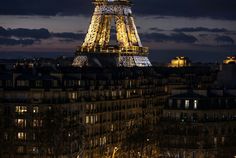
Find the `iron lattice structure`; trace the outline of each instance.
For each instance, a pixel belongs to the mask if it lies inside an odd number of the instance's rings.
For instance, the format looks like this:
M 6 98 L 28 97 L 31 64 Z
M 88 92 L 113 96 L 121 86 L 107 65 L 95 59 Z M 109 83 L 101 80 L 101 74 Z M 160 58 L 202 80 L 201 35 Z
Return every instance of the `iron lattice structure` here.
M 96 63 L 96 65 L 103 66 L 105 62 L 110 65 L 130 67 L 137 66 L 152 66 L 148 58 L 147 59 L 148 51 L 148 47 L 143 47 L 137 31 L 131 9 L 131 2 L 128 0 L 95 0 L 93 1 L 95 8 L 88 31 L 88 32 L 82 45 L 76 49 L 77 55 L 72 65 L 80 67 L 84 66 L 95 65 L 90 62 L 92 59 L 92 63 Z M 116 36 L 117 43 L 115 46 L 110 44 L 112 23 L 113 21 L 115 22 Z

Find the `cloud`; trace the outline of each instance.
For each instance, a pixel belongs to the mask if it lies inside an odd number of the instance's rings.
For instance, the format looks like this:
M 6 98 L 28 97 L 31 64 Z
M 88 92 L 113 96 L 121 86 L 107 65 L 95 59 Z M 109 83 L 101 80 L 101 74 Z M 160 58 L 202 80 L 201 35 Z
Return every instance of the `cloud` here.
M 26 0 L 22 1 L 16 0 L 3 0 L 1 1 L 0 10 L 0 14 L 9 15 L 70 15 L 83 14 L 87 14 L 91 12 L 93 7 L 91 1 L 87 0 L 69 0 L 71 1 L 65 0 L 38 0 L 40 1 Z
M 230 32 L 230 31 L 224 28 L 211 28 L 213 29 L 202 27 L 195 27 L 197 28 L 191 27 L 188 27 L 184 28 L 177 28 L 172 31 L 179 32 L 206 32 L 219 33 Z
M 169 35 L 160 33 L 145 33 L 147 34 L 142 34 L 141 36 L 144 40 L 144 41 L 148 42 L 152 41 L 157 42 L 168 42 L 185 43 L 195 43 L 197 41 L 197 37 L 196 39 L 195 37 L 191 35 L 187 35 L 183 33 L 173 33 Z
M 231 37 L 227 36 L 219 36 L 215 38 L 215 42 L 216 41 L 218 45 L 223 46 L 235 45 L 234 44 L 235 42 Z
M 164 30 L 154 27 L 149 28 L 150 32 L 151 31 L 159 32 Z
M 12 36 L 20 38 L 29 38 L 42 39 L 46 39 L 50 38 L 51 35 L 50 34 L 48 30 L 43 28 L 41 29 L 27 29 L 23 28 L 11 29 L 5 29 L 2 27 L 0 27 L 0 36 L 5 37 L 10 37 Z
M 0 45 L 9 46 L 13 46 L 18 45 L 27 46 L 32 45 L 36 42 L 40 42 L 38 40 L 30 39 L 18 39 L 20 40 L 14 39 L 4 38 L 0 38 Z
M 55 37 L 63 38 L 67 39 L 66 41 L 68 41 L 68 39 L 70 40 L 83 40 L 85 36 L 85 34 L 81 33 L 74 33 L 68 32 L 65 32 L 61 33 L 52 33 L 52 36 Z
M 234 0 L 213 0 L 215 1 L 209 0 L 157 0 L 150 0 L 146 1 L 142 0 L 136 0 L 135 3 L 135 9 L 136 13 L 144 15 L 149 15 L 172 16 L 193 17 L 208 17 L 220 19 L 228 19 L 235 20 L 236 18 L 236 1 Z
M 160 17 L 163 16 L 171 16 L 194 17 L 207 17 L 223 19 L 236 19 L 236 0 L 213 0 L 215 1 L 209 0 L 150 0 L 146 1 L 142 0 L 135 0 L 134 3 L 135 4 L 134 8 L 135 14 L 144 15 L 155 15 Z M 93 6 L 90 0 L 42 0 L 38 1 L 28 0 L 21 1 L 17 0 L 2 0 L 0 7 L 0 14 L 9 15 L 55 15 L 78 15 L 78 14 L 88 15 L 92 14 Z
M 52 38 L 59 38 L 59 41 L 64 42 L 71 42 L 83 40 L 83 39 L 85 36 L 86 35 L 82 33 L 64 32 L 58 33 L 48 32 L 50 31 L 44 28 L 38 29 L 17 28 L 15 29 L 6 29 L 2 27 L 0 27 L 0 45 L 10 46 L 15 45 L 31 45 L 35 43 L 37 41 L 39 41 Z

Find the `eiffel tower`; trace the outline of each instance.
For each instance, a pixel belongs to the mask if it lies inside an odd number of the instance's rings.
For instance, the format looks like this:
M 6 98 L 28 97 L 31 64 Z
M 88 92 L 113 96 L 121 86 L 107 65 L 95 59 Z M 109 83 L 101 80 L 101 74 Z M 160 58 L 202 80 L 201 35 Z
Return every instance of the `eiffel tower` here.
M 78 47 L 76 51 L 76 56 L 74 60 L 72 65 L 77 67 L 90 66 L 95 66 L 104 67 L 108 66 L 125 67 L 145 67 L 152 66 L 147 56 L 149 51 L 147 47 L 143 47 L 137 31 L 131 9 L 132 3 L 128 0 L 94 0 L 93 3 L 95 6 L 95 8 L 88 31 L 82 46 Z M 114 23 L 114 27 L 116 31 L 116 42 L 113 46 L 111 43 L 112 28 L 112 22 Z

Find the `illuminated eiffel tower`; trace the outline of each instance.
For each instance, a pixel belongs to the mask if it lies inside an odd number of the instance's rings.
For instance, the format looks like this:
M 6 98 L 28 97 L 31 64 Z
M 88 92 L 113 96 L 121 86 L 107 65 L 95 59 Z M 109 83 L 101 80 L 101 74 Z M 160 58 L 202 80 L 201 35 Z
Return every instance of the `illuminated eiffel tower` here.
M 134 20 L 131 9 L 131 4 L 130 0 L 95 0 L 93 1 L 95 8 L 88 31 L 83 44 L 77 48 L 76 52 L 76 56 L 73 62 L 73 66 L 79 67 L 88 66 L 98 66 L 102 67 L 106 66 L 129 67 L 135 67 L 133 66 L 143 67 L 152 66 L 148 58 L 148 47 L 143 47 L 138 34 L 137 29 L 135 25 Z M 114 23 L 116 32 L 116 44 L 112 46 L 111 42 L 112 22 Z

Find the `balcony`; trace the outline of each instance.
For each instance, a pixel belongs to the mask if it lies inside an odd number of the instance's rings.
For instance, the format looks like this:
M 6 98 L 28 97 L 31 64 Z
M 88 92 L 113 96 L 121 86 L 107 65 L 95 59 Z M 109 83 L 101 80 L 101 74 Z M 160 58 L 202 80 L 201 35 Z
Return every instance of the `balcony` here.
M 110 46 L 106 47 L 91 47 L 93 48 L 85 47 L 78 47 L 76 51 L 78 54 L 83 53 L 95 53 L 110 54 L 108 53 L 112 54 L 127 55 L 140 55 L 147 56 L 148 54 L 149 49 L 146 47 L 130 46 L 132 47 L 121 47 L 113 46 Z

